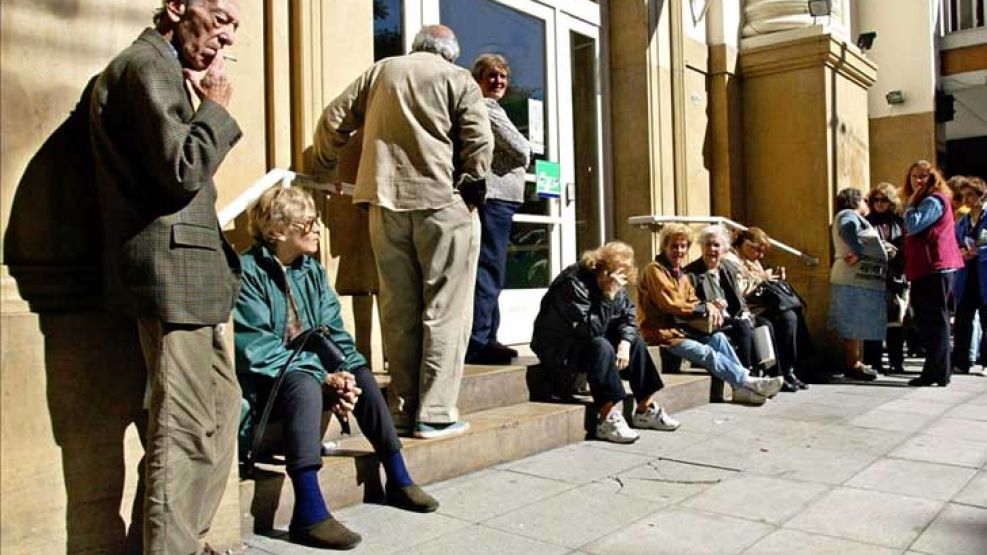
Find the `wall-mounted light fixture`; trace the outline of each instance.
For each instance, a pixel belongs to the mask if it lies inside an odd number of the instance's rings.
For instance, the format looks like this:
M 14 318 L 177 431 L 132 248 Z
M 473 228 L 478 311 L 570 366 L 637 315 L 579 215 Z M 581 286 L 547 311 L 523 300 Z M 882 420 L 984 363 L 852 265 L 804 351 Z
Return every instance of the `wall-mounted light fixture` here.
M 900 90 L 893 90 L 888 92 L 885 96 L 886 100 L 888 104 L 893 105 L 901 104 L 905 103 L 905 98 L 904 93 Z
M 856 44 L 861 50 L 866 51 L 872 48 L 874 42 L 876 38 L 877 34 L 876 32 L 865 32 L 858 35 L 858 38 Z
M 831 0 L 808 0 L 808 6 L 809 12 L 811 16 L 816 17 L 828 16 L 831 15 L 832 9 L 832 4 Z

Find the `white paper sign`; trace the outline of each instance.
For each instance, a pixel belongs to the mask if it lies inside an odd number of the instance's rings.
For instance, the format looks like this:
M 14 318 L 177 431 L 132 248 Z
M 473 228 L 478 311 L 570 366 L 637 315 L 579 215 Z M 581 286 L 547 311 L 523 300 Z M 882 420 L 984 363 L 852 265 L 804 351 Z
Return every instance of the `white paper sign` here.
M 528 100 L 528 131 L 529 139 L 532 149 L 535 154 L 545 154 L 544 129 L 544 114 L 543 101 L 530 98 Z

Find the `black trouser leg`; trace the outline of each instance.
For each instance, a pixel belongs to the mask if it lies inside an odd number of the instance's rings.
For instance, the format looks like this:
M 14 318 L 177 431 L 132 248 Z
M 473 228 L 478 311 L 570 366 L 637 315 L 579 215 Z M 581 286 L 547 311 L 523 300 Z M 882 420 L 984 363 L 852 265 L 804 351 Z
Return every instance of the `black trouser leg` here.
M 887 328 L 886 345 L 889 361 L 891 367 L 899 369 L 903 367 L 904 357 L 904 348 L 906 328 L 901 326 Z
M 794 310 L 786 310 L 772 318 L 778 367 L 783 376 L 794 370 L 797 357 L 798 326 L 799 326 L 798 316 Z
M 353 410 L 353 415 L 356 419 L 362 433 L 370 442 L 378 455 L 389 455 L 401 449 L 401 443 L 397 435 L 390 411 L 378 386 L 371 371 L 366 367 L 360 367 L 352 372 L 355 377 L 357 385 L 362 391 Z
M 731 318 L 726 321 L 730 326 L 726 334 L 735 351 L 738 358 L 743 366 L 749 369 L 753 368 L 753 329 L 749 321 L 745 319 Z
M 980 308 L 979 298 L 972 298 L 968 295 L 957 305 L 954 320 L 954 332 L 952 352 L 952 366 L 962 371 L 968 370 L 971 364 L 969 353 L 973 329 L 974 316 Z
M 656 367 L 649 353 L 645 342 L 639 336 L 631 343 L 629 363 L 627 367 L 620 372 L 621 377 L 629 381 L 635 399 L 640 400 L 650 396 L 664 387 Z
M 286 461 L 286 468 L 289 473 L 306 468 L 322 467 L 321 446 L 321 418 L 323 410 L 323 401 L 322 384 L 313 376 L 305 372 L 294 371 L 287 374 L 278 393 L 275 408 L 283 424 L 283 439 Z
M 951 376 L 951 363 L 949 339 L 949 316 L 947 302 L 952 291 L 953 281 L 955 277 L 953 273 L 936 273 L 919 278 L 913 282 L 912 303 L 918 322 L 921 340 L 926 353 L 921 377 L 926 381 L 948 384 Z
M 575 367 L 577 371 L 586 373 L 589 386 L 596 406 L 601 407 L 608 403 L 616 403 L 622 401 L 626 396 L 620 376 L 615 366 L 616 358 L 615 346 L 606 337 L 595 337 L 575 347 Z
M 879 340 L 868 340 L 863 342 L 863 362 L 873 368 L 878 369 L 883 367 L 882 357 L 884 348 L 883 342 Z M 889 334 L 891 328 L 888 328 Z

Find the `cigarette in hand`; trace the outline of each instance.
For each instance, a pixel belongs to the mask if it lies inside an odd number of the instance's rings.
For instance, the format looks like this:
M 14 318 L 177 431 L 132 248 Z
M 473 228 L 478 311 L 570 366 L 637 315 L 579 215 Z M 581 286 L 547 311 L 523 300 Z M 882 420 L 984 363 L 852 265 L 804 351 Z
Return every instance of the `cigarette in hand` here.
M 235 62 L 239 61 L 237 60 L 239 59 L 232 55 L 223 53 L 223 59 L 227 61 Z

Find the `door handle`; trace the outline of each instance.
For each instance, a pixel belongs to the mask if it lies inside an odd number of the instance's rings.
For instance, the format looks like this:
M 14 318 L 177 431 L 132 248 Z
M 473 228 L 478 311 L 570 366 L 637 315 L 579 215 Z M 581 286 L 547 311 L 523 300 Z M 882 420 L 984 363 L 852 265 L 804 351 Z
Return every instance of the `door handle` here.
M 565 187 L 566 207 L 571 204 L 575 201 L 575 184 L 572 182 L 566 182 Z

